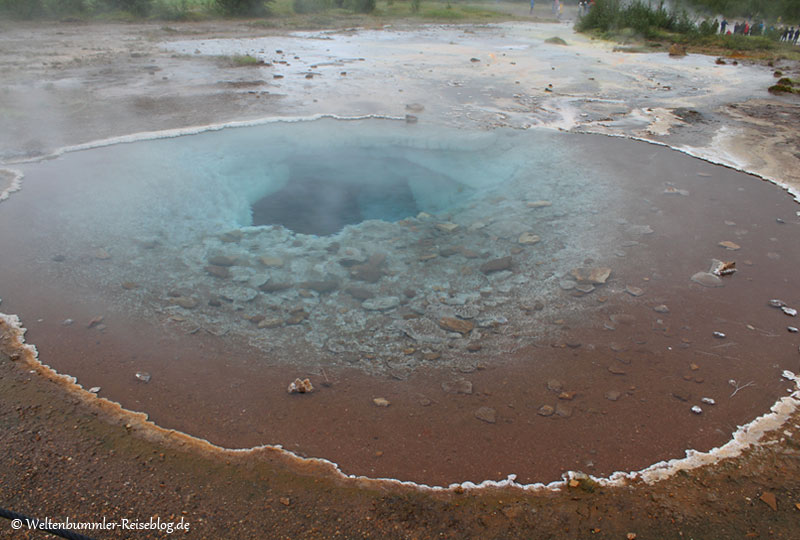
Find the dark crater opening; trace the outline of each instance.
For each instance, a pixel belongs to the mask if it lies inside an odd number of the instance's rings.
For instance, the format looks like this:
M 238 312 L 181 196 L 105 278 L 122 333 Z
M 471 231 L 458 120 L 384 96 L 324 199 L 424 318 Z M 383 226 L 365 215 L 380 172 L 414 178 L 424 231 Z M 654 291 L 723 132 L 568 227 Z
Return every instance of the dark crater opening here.
M 394 222 L 419 213 L 417 203 L 407 180 L 400 174 L 388 172 L 381 176 L 380 182 L 373 182 L 354 180 L 344 180 L 331 176 L 324 178 L 293 174 L 283 188 L 260 199 L 251 205 L 253 225 L 281 225 L 297 233 L 325 236 L 337 233 L 345 226 L 372 219 Z

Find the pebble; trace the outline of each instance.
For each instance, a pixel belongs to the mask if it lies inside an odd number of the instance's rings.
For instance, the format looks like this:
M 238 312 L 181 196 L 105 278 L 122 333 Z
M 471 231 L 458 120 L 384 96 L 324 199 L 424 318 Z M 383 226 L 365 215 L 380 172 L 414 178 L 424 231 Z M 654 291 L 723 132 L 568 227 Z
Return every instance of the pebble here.
M 111 256 L 108 252 L 108 251 L 102 248 L 100 248 L 94 251 L 94 257 L 99 260 L 107 260 L 111 258 Z
M 661 305 L 656 306 L 652 309 L 658 313 L 669 313 L 669 309 L 668 308 L 665 304 L 661 304 Z
M 726 338 L 726 334 L 722 333 L 723 332 L 714 331 L 713 334 L 714 337 L 719 339 L 723 339 Z
M 148 383 L 151 379 L 151 375 L 147 372 L 142 371 L 140 372 L 136 372 L 135 374 L 135 378 L 140 381 L 146 383 Z
M 613 390 L 611 391 L 607 391 L 604 396 L 607 400 L 613 401 L 617 401 L 620 398 L 621 394 L 619 391 Z
M 559 286 L 561 289 L 566 291 L 571 290 L 575 288 L 577 284 L 575 281 L 569 280 L 563 280 L 559 282 Z
M 721 287 L 724 285 L 720 277 L 714 275 L 708 272 L 697 272 L 691 277 L 691 281 L 699 284 L 705 287 Z
M 444 232 L 451 233 L 457 230 L 460 226 L 457 224 L 449 222 L 443 223 L 437 223 L 436 228 Z
M 395 308 L 401 303 L 399 297 L 393 296 L 379 298 L 369 299 L 362 302 L 362 306 L 365 310 L 372 311 L 383 311 Z
M 93 387 L 91 387 L 88 391 L 91 393 L 97 394 L 101 389 L 101 387 L 97 386 Z
M 552 205 L 552 202 L 547 200 L 540 200 L 536 201 L 532 201 L 527 203 L 526 206 L 529 208 L 539 208 L 548 207 Z
M 703 397 L 702 399 L 701 397 L 701 402 L 711 405 L 713 405 L 715 404 L 715 400 L 713 398 Z
M 549 405 L 543 405 L 538 409 L 537 413 L 542 416 L 548 417 L 553 415 L 555 412 L 555 408 Z
M 606 282 L 610 275 L 612 270 L 607 267 L 582 267 L 580 268 L 576 268 L 570 271 L 570 274 L 579 282 L 586 282 L 598 285 Z
M 258 322 L 257 327 L 261 329 L 268 329 L 275 328 L 279 327 L 283 325 L 283 320 L 279 318 L 264 318 Z
M 615 375 L 626 375 L 626 371 L 622 369 L 615 366 L 610 366 L 607 368 L 609 372 Z
M 570 407 L 561 403 L 557 403 L 555 409 L 555 414 L 563 418 L 569 418 L 572 414 L 572 407 Z
M 626 292 L 631 295 L 635 297 L 641 296 L 645 292 L 641 288 L 633 286 L 626 286 Z
M 463 334 L 467 334 L 473 330 L 474 326 L 474 322 L 451 317 L 443 317 L 437 322 L 442 329 Z
M 209 258 L 208 261 L 210 265 L 225 267 L 229 267 L 234 266 L 236 260 L 235 258 L 223 255 L 217 255 Z
M 689 400 L 691 396 L 691 394 L 690 393 L 683 390 L 677 389 L 672 392 L 671 395 L 677 399 L 684 402 Z
M 471 382 L 465 379 L 456 379 L 454 380 L 441 382 L 442 389 L 447 393 L 452 394 L 466 394 L 468 395 L 473 393 L 473 386 Z
M 798 331 L 799 331 L 797 327 L 789 326 L 788 325 L 787 329 L 789 332 L 794 333 L 798 333 Z
M 172 304 L 177 305 L 185 309 L 193 309 L 198 305 L 198 301 L 192 297 L 188 297 L 180 296 L 181 297 L 173 298 L 171 301 Z
M 768 305 L 775 308 L 782 308 L 786 306 L 786 303 L 779 299 L 773 299 L 769 300 Z
M 87 323 L 87 328 L 93 328 L 97 326 L 103 322 L 104 318 L 104 316 L 97 316 L 90 320 L 88 324 Z
M 563 383 L 560 381 L 556 379 L 551 379 L 547 381 L 547 389 L 554 392 L 561 392 L 563 389 Z
M 284 260 L 280 258 L 276 257 L 263 256 L 259 258 L 259 262 L 263 265 L 267 267 L 274 268 L 279 268 L 284 266 Z
M 507 256 L 488 261 L 480 266 L 480 271 L 485 274 L 502 271 L 508 270 L 511 268 L 512 260 L 511 256 Z
M 225 266 L 213 265 L 206 265 L 205 268 L 206 272 L 215 277 L 222 278 L 229 278 L 230 274 L 229 268 Z
M 478 419 L 485 422 L 492 424 L 496 423 L 496 410 L 490 407 L 484 406 L 475 411 L 474 416 Z
M 794 317 L 797 315 L 797 310 L 795 309 L 784 306 L 785 307 L 781 307 L 781 309 L 785 314 L 789 316 Z
M 386 407 L 390 406 L 390 401 L 382 397 L 379 397 L 372 400 L 375 405 L 379 407 Z
M 732 251 L 738 250 L 742 247 L 741 246 L 731 241 L 722 241 L 718 243 L 719 246 Z
M 61 322 L 62 326 L 68 326 L 73 324 L 74 322 L 74 320 L 70 318 L 68 318 Z
M 297 378 L 287 386 L 287 393 L 291 394 L 296 393 L 310 393 L 314 390 L 313 386 L 311 382 L 308 378 L 302 380 Z
M 571 400 L 573 400 L 577 393 L 578 392 L 572 391 L 563 391 L 558 395 L 558 399 L 570 401 Z
M 701 408 L 698 406 L 696 405 L 691 407 L 691 411 L 696 414 L 700 414 L 703 412 Z
M 528 245 L 532 245 L 537 243 L 541 240 L 540 236 L 534 234 L 530 232 L 524 232 L 519 236 L 518 241 L 519 244 Z

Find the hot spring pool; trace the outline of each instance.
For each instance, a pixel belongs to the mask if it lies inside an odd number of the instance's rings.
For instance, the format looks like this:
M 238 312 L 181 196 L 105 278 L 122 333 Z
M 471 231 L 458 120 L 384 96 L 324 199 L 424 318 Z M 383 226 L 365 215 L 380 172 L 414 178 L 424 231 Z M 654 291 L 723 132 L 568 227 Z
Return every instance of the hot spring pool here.
M 22 166 L 23 187 L 0 205 L 0 293 L 3 311 L 19 314 L 44 363 L 130 409 L 147 412 L 155 422 L 232 448 L 277 443 L 301 455 L 329 458 L 351 473 L 437 483 L 517 476 L 523 481 L 555 479 L 568 468 L 598 474 L 643 467 L 658 460 L 725 443 L 737 426 L 762 413 L 787 390 L 781 371 L 798 369 L 797 319 L 767 304 L 771 298 L 800 306 L 800 291 L 792 280 L 799 262 L 797 205 L 785 192 L 759 179 L 641 142 L 533 130 L 472 132 L 386 120 L 280 122 L 90 148 Z M 296 378 L 311 378 L 315 392 L 289 396 L 285 387 Z M 714 260 L 735 263 L 736 273 L 719 277 L 709 273 Z

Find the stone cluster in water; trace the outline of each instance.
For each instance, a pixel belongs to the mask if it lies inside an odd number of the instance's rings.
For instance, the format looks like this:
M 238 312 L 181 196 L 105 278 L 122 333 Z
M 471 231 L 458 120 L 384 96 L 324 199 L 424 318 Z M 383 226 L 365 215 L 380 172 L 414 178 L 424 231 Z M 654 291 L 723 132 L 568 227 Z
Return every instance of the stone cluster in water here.
M 296 234 L 280 226 L 238 229 L 204 239 L 202 244 L 185 250 L 181 259 L 192 271 L 181 276 L 182 283 L 162 299 L 168 314 L 192 327 L 219 335 L 229 333 L 245 335 L 249 343 L 281 360 L 292 361 L 300 345 L 310 345 L 324 364 L 348 363 L 370 372 L 387 372 L 403 378 L 421 364 L 446 362 L 469 371 L 478 364 L 470 355 L 490 344 L 492 354 L 517 349 L 541 334 L 542 328 L 532 317 L 543 317 L 548 299 L 564 285 L 564 279 L 576 280 L 572 296 L 581 296 L 605 282 L 612 269 L 576 269 L 572 276 L 560 276 L 567 258 L 586 257 L 586 251 L 568 249 L 556 231 L 563 230 L 562 221 L 574 218 L 553 208 L 549 201 L 513 201 L 500 198 L 480 202 L 454 216 L 437 217 L 425 213 L 394 223 L 373 220 L 347 227 L 336 236 L 322 237 Z M 586 279 L 578 272 L 590 272 Z

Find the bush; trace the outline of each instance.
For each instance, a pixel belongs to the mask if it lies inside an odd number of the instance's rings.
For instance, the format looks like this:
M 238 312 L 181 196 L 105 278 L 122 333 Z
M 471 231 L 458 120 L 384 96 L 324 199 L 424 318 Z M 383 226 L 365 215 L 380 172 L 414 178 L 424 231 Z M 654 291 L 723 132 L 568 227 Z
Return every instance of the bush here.
M 189 19 L 191 11 L 187 0 L 154 0 L 152 15 L 157 19 L 177 21 Z
M 370 13 L 375 10 L 376 4 L 376 0 L 346 0 L 344 3 L 345 7 L 350 10 L 357 13 Z
M 29 19 L 41 16 L 44 14 L 44 5 L 42 0 L 0 0 L 0 12 L 5 12 L 16 18 Z
M 293 0 L 293 11 L 298 14 L 316 13 L 324 11 L 331 6 L 330 0 Z
M 264 15 L 268 13 L 265 0 L 215 0 L 217 5 L 225 15 L 234 16 L 255 16 Z
M 657 37 L 659 31 L 669 31 L 683 33 L 691 33 L 697 31 L 694 23 L 686 11 L 669 11 L 661 4 L 657 7 L 646 4 L 641 0 L 635 0 L 624 5 L 621 0 L 596 0 L 595 4 L 583 18 L 577 23 L 577 30 L 584 31 L 595 29 L 605 32 L 618 31 L 625 28 L 630 28 L 645 37 L 652 38 Z
M 151 6 L 151 0 L 107 0 L 111 7 L 139 16 L 144 17 L 149 14 Z

